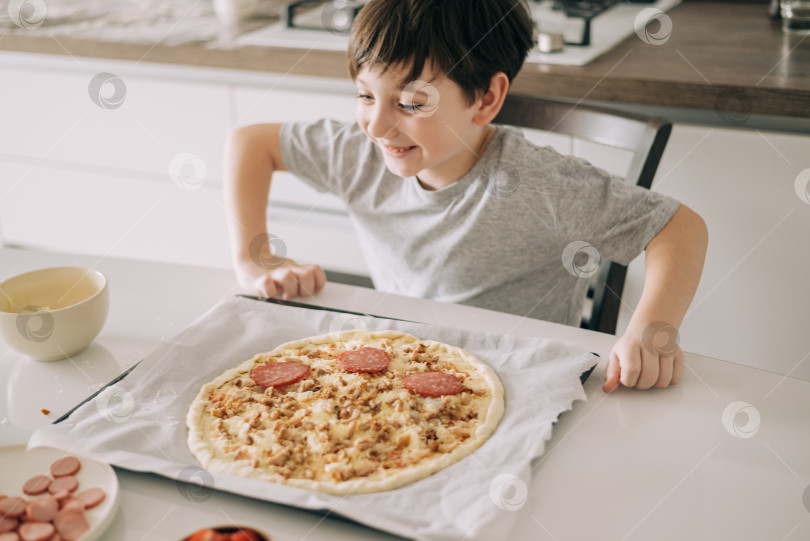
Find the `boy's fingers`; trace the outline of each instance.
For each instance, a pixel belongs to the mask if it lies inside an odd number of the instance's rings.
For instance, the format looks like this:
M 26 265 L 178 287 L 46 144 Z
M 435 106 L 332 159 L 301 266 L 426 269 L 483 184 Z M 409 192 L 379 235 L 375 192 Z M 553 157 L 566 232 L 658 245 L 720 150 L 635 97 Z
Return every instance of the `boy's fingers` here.
M 684 371 L 684 355 L 682 350 L 679 347 L 675 355 L 673 362 L 673 373 L 671 383 L 673 385 L 677 384 L 681 379 L 683 375 Z
M 681 379 L 684 369 L 683 352 L 678 347 L 673 355 L 660 356 L 656 353 L 648 351 L 642 344 L 623 340 L 618 342 L 611 353 L 607 363 L 603 391 L 609 393 L 614 391 L 621 385 L 642 390 L 653 387 L 664 388 L 677 383 Z
M 289 270 L 285 269 L 280 275 L 276 277 L 276 284 L 278 289 L 280 289 L 279 293 L 283 293 L 282 298 L 288 299 L 298 295 L 298 280 Z
M 298 284 L 298 295 L 305 297 L 313 295 L 315 292 L 315 277 L 312 271 L 305 271 L 296 273 Z
M 316 293 L 323 289 L 327 281 L 326 276 L 324 270 L 320 266 L 316 265 L 315 268 L 315 293 Z
M 648 389 L 651 387 L 658 381 L 660 372 L 660 358 L 657 354 L 648 352 L 645 348 L 641 347 L 641 371 L 639 374 L 635 387 L 639 389 Z
M 620 364 L 617 356 L 612 352 L 609 357 L 606 369 L 606 380 L 603 386 L 603 392 L 610 393 L 617 389 L 619 385 L 620 371 Z
M 659 376 L 657 382 L 655 383 L 655 387 L 660 388 L 666 388 L 671 384 L 674 370 L 674 357 L 665 357 L 661 356 L 659 363 Z
M 621 367 L 620 382 L 626 387 L 632 388 L 637 386 L 642 370 L 642 359 L 641 352 L 636 348 L 627 348 L 623 353 L 621 360 Z
M 304 297 L 313 295 L 320 291 L 326 284 L 326 274 L 319 265 L 293 265 L 276 269 L 268 273 L 264 273 L 254 278 L 245 277 L 242 283 L 247 291 L 251 294 L 255 294 L 270 298 L 278 297 L 288 299 L 300 296 Z
M 255 282 L 254 287 L 258 294 L 265 297 L 272 298 L 276 296 L 278 292 L 274 280 L 268 275 L 263 275 L 258 278 Z

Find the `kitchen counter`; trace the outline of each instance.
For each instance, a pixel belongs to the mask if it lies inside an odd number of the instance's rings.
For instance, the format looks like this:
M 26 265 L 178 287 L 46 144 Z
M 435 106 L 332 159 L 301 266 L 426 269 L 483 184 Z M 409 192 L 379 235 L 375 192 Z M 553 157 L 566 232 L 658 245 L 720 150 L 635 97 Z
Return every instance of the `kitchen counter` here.
M 750 115 L 771 115 L 810 119 L 810 38 L 784 35 L 776 22 L 767 17 L 765 3 L 687 2 L 671 10 L 672 34 L 663 44 L 647 44 L 634 35 L 621 42 L 617 47 L 585 66 L 577 67 L 541 64 L 527 64 L 514 82 L 513 91 L 518 94 L 552 96 L 577 100 L 590 100 L 659 107 L 684 108 L 715 113 L 727 125 L 743 125 Z M 338 78 L 348 78 L 344 54 L 340 52 L 248 46 L 236 48 L 221 48 L 215 43 L 192 43 L 168 45 L 169 41 L 141 44 L 80 40 L 62 36 L 42 36 L 17 32 L 0 36 L 0 50 L 100 58 Z

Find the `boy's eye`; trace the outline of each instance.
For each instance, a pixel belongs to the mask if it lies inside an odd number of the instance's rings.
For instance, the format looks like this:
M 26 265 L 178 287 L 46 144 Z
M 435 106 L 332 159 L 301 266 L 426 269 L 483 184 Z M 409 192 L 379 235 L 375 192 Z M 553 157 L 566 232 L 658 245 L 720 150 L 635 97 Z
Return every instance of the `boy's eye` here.
M 366 94 L 361 93 L 357 93 L 356 97 L 360 100 L 366 103 L 373 101 L 372 97 Z
M 403 111 L 408 112 L 416 112 L 420 110 L 424 106 L 420 104 L 406 104 L 400 103 L 399 106 Z

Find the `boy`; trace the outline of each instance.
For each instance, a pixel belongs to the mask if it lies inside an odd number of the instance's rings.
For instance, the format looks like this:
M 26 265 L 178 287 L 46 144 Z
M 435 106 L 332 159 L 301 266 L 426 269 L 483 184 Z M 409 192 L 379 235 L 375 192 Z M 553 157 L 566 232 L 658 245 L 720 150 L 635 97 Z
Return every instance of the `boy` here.
M 266 207 L 272 171 L 288 170 L 318 189 L 335 193 L 347 203 L 377 289 L 473 305 L 577 326 L 587 281 L 576 276 L 571 246 L 591 245 L 603 258 L 626 263 L 646 249 L 645 289 L 625 334 L 616 342 L 608 361 L 604 391 L 611 392 L 621 384 L 642 389 L 676 384 L 683 374 L 683 353 L 675 343 L 662 349 L 648 335 L 664 326 L 673 331 L 678 328 L 695 292 L 705 256 L 707 233 L 700 216 L 671 199 L 629 184 L 585 163 L 530 144 L 518 130 L 491 125 L 532 44 L 532 21 L 522 0 L 372 0 L 361 11 L 350 34 L 349 71 L 358 88 L 357 123 L 328 122 L 250 125 L 233 131 L 226 152 L 226 196 L 237 277 L 243 287 L 261 295 L 290 297 L 317 293 L 326 284 L 322 268 L 273 256 L 262 242 L 264 253 L 255 255 L 256 239 L 266 239 Z

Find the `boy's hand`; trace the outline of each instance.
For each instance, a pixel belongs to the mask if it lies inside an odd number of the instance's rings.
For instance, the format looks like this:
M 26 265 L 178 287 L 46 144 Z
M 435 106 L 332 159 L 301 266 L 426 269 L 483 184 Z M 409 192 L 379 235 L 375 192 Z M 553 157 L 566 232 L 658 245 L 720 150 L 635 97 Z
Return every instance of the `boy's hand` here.
M 642 294 L 624 334 L 612 348 L 607 365 L 604 392 L 613 392 L 621 385 L 640 389 L 673 385 L 680 381 L 684 370 L 684 355 L 678 343 L 678 331 L 697 288 L 707 248 L 708 234 L 705 224 L 698 214 L 681 204 L 668 223 L 648 244 L 645 250 L 645 278 Z
M 326 277 L 322 268 L 315 264 L 299 264 L 290 259 L 281 259 L 274 265 L 266 264 L 259 266 L 252 261 L 243 261 L 236 264 L 236 272 L 239 284 L 251 294 L 272 298 L 290 299 L 294 297 L 304 297 L 313 295 L 319 292 L 326 283 Z
M 617 341 L 610 353 L 606 370 L 606 379 L 602 390 L 609 393 L 615 391 L 620 383 L 626 387 L 645 389 L 652 387 L 664 388 L 670 385 L 675 385 L 682 378 L 684 367 L 684 353 L 676 342 L 677 333 L 674 328 L 662 323 L 652 323 L 642 331 L 630 329 Z

